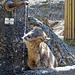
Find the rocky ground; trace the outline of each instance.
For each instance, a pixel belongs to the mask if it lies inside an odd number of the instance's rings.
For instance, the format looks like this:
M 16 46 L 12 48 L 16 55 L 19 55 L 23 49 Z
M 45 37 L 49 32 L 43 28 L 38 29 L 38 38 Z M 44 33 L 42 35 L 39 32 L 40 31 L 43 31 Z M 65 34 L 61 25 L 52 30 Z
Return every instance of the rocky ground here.
M 34 1 L 30 1 L 34 3 L 35 4 L 30 5 L 29 10 L 29 16 L 30 16 L 34 17 L 38 19 L 43 23 L 50 27 L 51 30 L 52 28 L 52 31 L 56 33 L 57 36 L 58 34 L 58 37 L 63 38 L 64 36 L 64 4 L 65 4 L 64 0 L 42 0 L 41 2 L 38 0 L 37 1 L 36 5 Z
M 25 71 L 24 73 L 20 74 L 15 74 L 18 75 L 75 75 L 75 65 L 71 66 L 61 67 L 58 67 L 54 69 L 47 69 L 49 68 L 40 70 L 30 71 Z

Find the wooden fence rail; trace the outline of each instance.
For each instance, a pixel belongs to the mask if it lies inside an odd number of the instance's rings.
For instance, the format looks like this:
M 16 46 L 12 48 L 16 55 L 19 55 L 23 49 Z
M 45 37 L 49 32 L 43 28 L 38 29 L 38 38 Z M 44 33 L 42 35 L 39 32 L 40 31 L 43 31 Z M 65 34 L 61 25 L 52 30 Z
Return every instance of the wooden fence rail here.
M 70 40 L 75 40 L 75 0 L 65 0 L 65 25 L 64 38 Z

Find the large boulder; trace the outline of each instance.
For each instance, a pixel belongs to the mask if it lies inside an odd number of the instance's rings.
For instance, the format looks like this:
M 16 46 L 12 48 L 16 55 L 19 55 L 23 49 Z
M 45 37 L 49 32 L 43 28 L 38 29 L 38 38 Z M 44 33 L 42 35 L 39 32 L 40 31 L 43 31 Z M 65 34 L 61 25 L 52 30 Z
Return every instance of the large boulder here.
M 35 18 L 30 17 L 29 25 L 30 29 L 31 30 L 34 26 L 38 26 L 41 27 L 48 36 L 50 39 L 51 37 L 51 41 L 46 42 L 55 56 L 57 59 L 59 63 L 59 66 L 64 66 L 71 65 L 75 64 L 75 56 L 70 52 L 69 51 L 66 44 L 50 29 L 51 28 L 45 25 L 41 23 L 43 22 L 41 22 Z

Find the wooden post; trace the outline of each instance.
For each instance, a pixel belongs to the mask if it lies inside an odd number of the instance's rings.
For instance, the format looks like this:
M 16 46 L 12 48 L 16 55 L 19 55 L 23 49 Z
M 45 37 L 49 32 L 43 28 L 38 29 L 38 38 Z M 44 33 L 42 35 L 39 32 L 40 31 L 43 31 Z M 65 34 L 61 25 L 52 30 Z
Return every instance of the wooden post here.
M 74 4 L 75 0 L 73 0 L 72 3 L 72 20 L 73 18 L 72 23 L 72 38 L 74 41 L 75 37 L 75 16 L 74 18 L 75 14 L 75 10 L 74 8 L 75 6 L 75 2 Z
M 75 40 L 75 0 L 65 0 L 65 25 L 64 38 L 70 40 Z

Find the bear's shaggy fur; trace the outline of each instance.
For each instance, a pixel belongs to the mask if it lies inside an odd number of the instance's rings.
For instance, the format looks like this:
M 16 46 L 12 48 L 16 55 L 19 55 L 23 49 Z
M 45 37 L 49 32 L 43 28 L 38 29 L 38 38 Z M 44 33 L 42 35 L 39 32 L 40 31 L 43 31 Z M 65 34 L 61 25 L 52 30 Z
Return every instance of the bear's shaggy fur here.
M 53 68 L 59 65 L 58 64 L 58 63 L 56 59 L 51 51 L 46 43 L 43 42 L 50 39 L 48 38 L 47 37 L 47 36 L 43 30 L 39 27 L 34 27 L 32 31 L 29 32 L 22 37 L 23 41 L 25 42 L 28 49 L 28 65 L 30 69 L 38 69 L 49 68 Z

